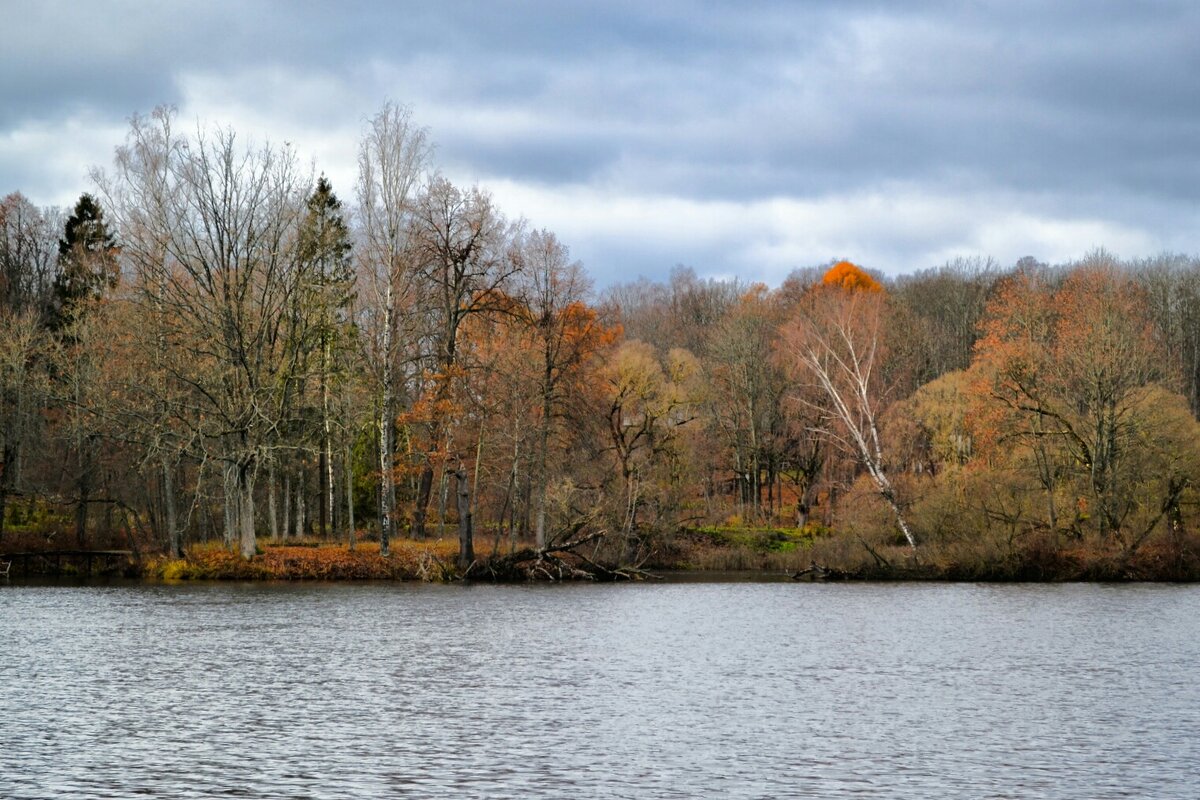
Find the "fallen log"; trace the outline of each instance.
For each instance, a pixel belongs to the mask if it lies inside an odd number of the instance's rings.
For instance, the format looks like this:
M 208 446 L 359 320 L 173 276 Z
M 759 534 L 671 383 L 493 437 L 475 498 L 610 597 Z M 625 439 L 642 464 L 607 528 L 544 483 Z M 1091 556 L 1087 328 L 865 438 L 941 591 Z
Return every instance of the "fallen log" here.
M 823 566 L 812 560 L 810 567 L 791 574 L 792 580 L 813 582 L 846 580 L 857 577 L 851 573 L 835 568 Z
M 512 553 L 474 561 L 461 576 L 465 579 L 498 582 L 521 582 L 540 581 L 559 582 L 571 580 L 606 581 L 638 580 L 654 576 L 636 567 L 607 565 L 596 561 L 580 552 L 580 548 L 604 538 L 604 532 L 597 532 L 566 542 L 549 544 L 541 548 L 523 548 Z

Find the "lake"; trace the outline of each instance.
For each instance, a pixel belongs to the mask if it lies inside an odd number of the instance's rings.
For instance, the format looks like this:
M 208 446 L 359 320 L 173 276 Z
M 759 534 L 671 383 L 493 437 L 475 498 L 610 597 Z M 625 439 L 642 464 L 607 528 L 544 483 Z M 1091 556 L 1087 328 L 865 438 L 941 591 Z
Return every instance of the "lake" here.
M 519 587 L 346 584 L 22 585 L 0 585 L 0 796 L 7 798 L 114 797 L 615 797 L 1192 798 L 1200 796 L 1200 588 L 1178 586 L 710 583 Z

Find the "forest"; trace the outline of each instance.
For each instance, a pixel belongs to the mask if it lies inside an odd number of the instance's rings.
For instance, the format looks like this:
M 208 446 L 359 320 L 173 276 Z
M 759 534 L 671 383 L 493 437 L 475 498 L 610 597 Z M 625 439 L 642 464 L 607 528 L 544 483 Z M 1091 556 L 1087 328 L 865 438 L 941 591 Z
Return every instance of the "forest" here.
M 232 129 L 198 124 L 186 132 L 168 107 L 132 119 L 126 138 L 72 209 L 38 208 L 15 190 L 0 203 L 0 553 L 51 547 L 130 549 L 153 575 L 258 575 L 291 577 L 636 576 L 648 569 L 769 569 L 809 576 L 989 579 L 1200 578 L 1197 490 L 1200 463 L 1200 259 L 1182 254 L 1127 261 L 1097 249 L 1066 265 L 969 257 L 895 278 L 840 260 L 798 269 L 778 286 L 705 278 L 678 266 L 666 282 L 607 283 L 601 290 L 554 233 L 506 216 L 484 188 L 456 186 L 437 170 L 429 134 L 404 106 L 388 104 L 364 124 L 354 187 L 334 187 L 287 146 L 249 143 Z

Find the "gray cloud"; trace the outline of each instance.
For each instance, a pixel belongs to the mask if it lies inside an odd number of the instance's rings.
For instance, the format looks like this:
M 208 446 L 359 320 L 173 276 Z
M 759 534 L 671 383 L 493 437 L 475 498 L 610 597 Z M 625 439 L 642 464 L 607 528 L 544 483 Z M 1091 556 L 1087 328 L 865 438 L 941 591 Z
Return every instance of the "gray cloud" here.
M 1200 188 L 1200 47 L 1200 8 L 1189 2 L 1134 4 L 1107 1 L 885 4 L 874 2 L 588 2 L 316 3 L 222 1 L 184 4 L 45 2 L 7 13 L 0 56 L 0 191 L 16 188 L 47 200 L 83 188 L 80 162 L 105 162 L 115 144 L 69 130 L 118 130 L 126 116 L 164 102 L 237 111 L 266 125 L 274 138 L 311 141 L 333 171 L 353 162 L 353 130 L 387 97 L 411 103 L 439 143 L 439 160 L 455 174 L 488 183 L 541 188 L 530 208 L 552 208 L 563 193 L 590 187 L 592 198 L 628 199 L 653 214 L 653 198 L 684 199 L 704 218 L 706 203 L 746 210 L 779 199 L 851 214 L 865 198 L 895 191 L 1040 223 L 1028 239 L 1058 242 L 1062 231 L 1093 231 L 1149 246 L 1196 248 L 1195 220 Z M 854 252 L 854 226 L 806 220 L 830 235 L 798 233 L 777 248 L 766 230 L 758 242 L 740 241 L 734 225 L 723 239 L 692 248 L 683 236 L 617 229 L 601 220 L 606 204 L 589 204 L 593 219 L 563 219 L 582 240 L 576 252 L 602 271 L 663 273 L 680 260 L 712 273 L 755 269 L 750 254 L 815 263 Z M 961 235 L 916 218 L 885 233 L 859 228 L 860 246 L 900 269 L 955 248 L 993 244 L 988 220 L 964 220 Z M 902 217 L 914 214 L 912 203 L 894 209 Z M 766 276 L 783 268 L 774 262 L 759 269 Z M 998 245 L 1019 253 L 1021 241 Z M 845 242 L 846 251 L 817 251 Z M 1079 251 L 1103 242 L 1079 241 Z

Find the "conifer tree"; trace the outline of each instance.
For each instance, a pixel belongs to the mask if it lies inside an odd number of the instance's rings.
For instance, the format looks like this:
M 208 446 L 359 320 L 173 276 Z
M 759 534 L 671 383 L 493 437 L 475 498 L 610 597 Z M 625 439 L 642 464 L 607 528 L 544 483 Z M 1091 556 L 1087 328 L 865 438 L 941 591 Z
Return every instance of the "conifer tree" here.
M 98 298 L 105 290 L 115 287 L 117 280 L 116 243 L 105 222 L 102 209 L 90 194 L 84 193 L 77 202 L 65 225 L 64 234 L 58 243 L 58 257 L 59 271 L 52 286 L 53 300 L 47 326 L 52 330 L 61 332 L 74 321 L 80 305 L 90 298 Z
M 314 331 L 319 358 L 318 376 L 320 395 L 319 466 L 320 478 L 319 527 L 323 536 L 333 527 L 336 502 L 333 448 L 335 433 L 333 383 L 341 371 L 346 317 L 352 294 L 353 278 L 350 259 L 351 241 L 341 204 L 327 178 L 322 174 L 308 200 L 299 236 L 300 257 L 313 279 L 309 301 L 315 309 Z

